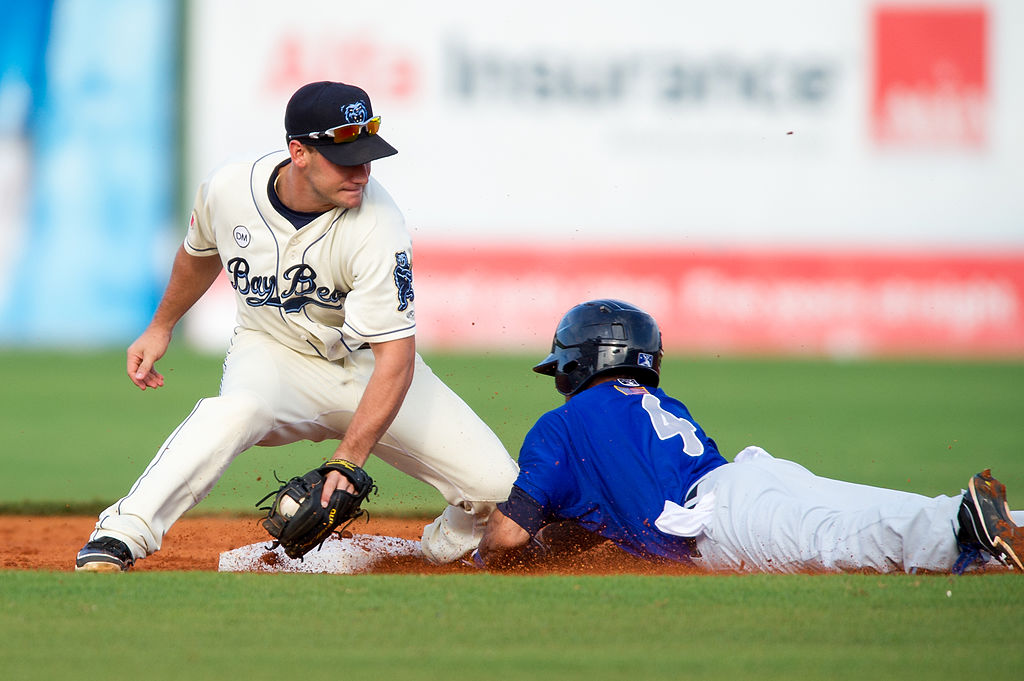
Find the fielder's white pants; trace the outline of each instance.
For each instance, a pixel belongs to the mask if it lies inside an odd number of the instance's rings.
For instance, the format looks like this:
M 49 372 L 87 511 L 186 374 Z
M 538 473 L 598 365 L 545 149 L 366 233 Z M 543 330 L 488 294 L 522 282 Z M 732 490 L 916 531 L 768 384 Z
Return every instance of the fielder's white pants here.
M 955 538 L 960 497 L 932 497 L 818 477 L 795 462 L 777 459 L 758 447 L 748 447 L 731 462 L 709 473 L 699 485 L 695 506 L 686 509 L 669 501 L 655 525 L 662 531 L 681 536 L 696 536 L 700 557 L 693 560 L 697 566 L 714 571 L 793 573 L 871 570 L 885 573 L 920 569 L 947 573 L 960 553 Z
M 137 559 L 158 551 L 165 533 L 181 515 L 204 499 L 237 455 L 255 445 L 276 446 L 303 440 L 341 439 L 348 425 L 374 368 L 372 350 L 358 350 L 337 363 L 294 352 L 257 331 L 237 331 L 225 360 L 220 396 L 199 400 L 192 412 L 167 439 L 127 495 L 103 511 L 92 537 L 111 536 L 125 541 Z M 438 489 L 450 506 L 423 531 L 422 548 L 427 558 L 438 563 L 453 562 L 477 546 L 485 524 L 496 503 L 506 499 L 519 470 L 493 431 L 417 357 L 413 381 L 400 412 L 372 453 L 390 465 Z

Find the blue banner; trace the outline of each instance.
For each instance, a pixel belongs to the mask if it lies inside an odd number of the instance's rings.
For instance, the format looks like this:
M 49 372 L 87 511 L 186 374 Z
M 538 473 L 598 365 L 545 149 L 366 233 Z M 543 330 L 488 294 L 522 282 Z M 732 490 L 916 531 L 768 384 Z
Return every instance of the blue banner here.
M 9 160 L 3 172 L 25 185 L 23 206 L 12 200 L 0 205 L 9 251 L 0 263 L 0 344 L 27 346 L 83 346 L 127 343 L 146 325 L 162 291 L 169 263 L 166 245 L 173 231 L 175 204 L 176 73 L 177 25 L 173 0 L 59 0 L 11 4 L 0 27 L 0 43 L 4 60 L 0 78 L 0 136 Z

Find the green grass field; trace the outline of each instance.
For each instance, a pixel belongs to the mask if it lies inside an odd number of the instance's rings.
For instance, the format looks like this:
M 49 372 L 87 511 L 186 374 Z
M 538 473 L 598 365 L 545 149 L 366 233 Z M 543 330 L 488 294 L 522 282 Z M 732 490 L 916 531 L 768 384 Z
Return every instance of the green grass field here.
M 957 492 L 972 474 L 987 466 L 1010 485 L 1011 502 L 1016 479 L 1024 508 L 1024 458 L 1018 452 L 1024 437 L 1024 362 L 848 362 L 668 357 L 664 365 L 664 387 L 682 399 L 728 459 L 748 444 L 758 444 L 776 455 L 802 462 L 819 474 L 932 495 Z M 126 379 L 122 352 L 72 354 L 0 351 L 0 426 L 4 435 L 4 474 L 0 480 L 0 503 L 5 511 L 33 508 L 97 511 L 126 492 L 165 438 L 201 397 L 217 393 L 221 358 L 194 354 L 175 346 L 159 365 L 168 380 L 165 388 L 141 392 Z M 531 422 L 561 401 L 549 379 L 530 372 L 534 357 L 427 355 L 432 368 L 493 427 L 514 457 Z M 249 450 L 238 458 L 212 494 L 195 510 L 245 512 L 270 489 L 275 471 L 282 477 L 303 473 L 333 452 L 333 444 L 325 442 Z M 370 504 L 374 511 L 398 514 L 434 512 L 444 505 L 434 489 L 393 472 L 380 462 L 369 466 L 382 491 Z
M 7 679 L 258 679 L 303 678 L 569 680 L 617 679 L 670 680 L 917 679 L 1018 679 L 1022 658 L 1019 643 L 1024 582 L 1018 575 L 971 577 L 764 576 L 683 578 L 658 577 L 356 576 L 137 573 L 120 576 L 67 574 L 7 573 L 0 582 L 0 654 Z
M 946 576 L 524 577 L 484 575 L 400 576 L 255 575 L 139 572 L 119 576 L 9 571 L 0 574 L 0 654 L 6 679 L 94 678 L 127 675 L 150 679 L 192 679 L 368 676 L 389 679 L 866 679 L 1019 678 L 1024 660 L 1018 641 L 1024 625 L 1024 578 L 1019 575 Z M 989 466 L 1008 486 L 1011 506 L 1024 509 L 1024 362 L 849 362 L 673 357 L 664 362 L 664 386 L 683 400 L 728 457 L 749 443 L 798 461 L 822 475 L 930 494 L 956 494 L 974 472 Z M 160 365 L 169 382 L 163 390 L 141 393 L 126 380 L 121 352 L 77 354 L 0 351 L 0 423 L 4 435 L 0 495 L 3 511 L 93 512 L 125 493 L 162 441 L 199 397 L 217 392 L 220 360 L 174 347 Z M 560 401 L 549 380 L 529 372 L 533 357 L 427 355 L 428 362 L 495 430 L 513 453 L 533 419 Z M 282 477 L 306 471 L 332 451 L 329 443 L 252 450 L 238 458 L 212 495 L 193 512 L 251 512 L 277 470 Z M 383 492 L 371 502 L 371 512 L 402 514 L 434 512 L 444 505 L 436 491 L 377 466 L 370 467 Z

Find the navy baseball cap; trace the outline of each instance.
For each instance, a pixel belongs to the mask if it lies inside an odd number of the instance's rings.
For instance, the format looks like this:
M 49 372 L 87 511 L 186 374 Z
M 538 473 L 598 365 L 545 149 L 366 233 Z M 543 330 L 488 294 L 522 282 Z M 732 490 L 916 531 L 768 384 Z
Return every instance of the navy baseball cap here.
M 337 82 L 322 81 L 304 85 L 293 94 L 285 108 L 286 141 L 298 140 L 304 144 L 315 147 L 329 161 L 342 166 L 355 166 L 396 154 L 397 150 L 377 134 L 380 126 L 380 117 L 374 117 L 370 100 L 366 92 L 355 86 Z

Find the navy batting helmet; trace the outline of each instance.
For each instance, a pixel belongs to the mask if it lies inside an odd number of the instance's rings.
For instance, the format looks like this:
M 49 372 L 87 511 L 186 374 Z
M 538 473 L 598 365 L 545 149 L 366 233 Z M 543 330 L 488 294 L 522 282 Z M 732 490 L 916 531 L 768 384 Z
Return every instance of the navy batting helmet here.
M 536 372 L 555 377 L 556 388 L 562 395 L 571 396 L 583 389 L 596 376 L 612 372 L 627 374 L 643 384 L 656 387 L 659 382 L 660 364 L 663 352 L 659 327 L 652 316 L 631 304 L 611 299 L 587 301 L 570 309 L 562 318 L 555 332 L 550 355 L 532 369 Z

